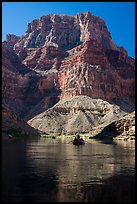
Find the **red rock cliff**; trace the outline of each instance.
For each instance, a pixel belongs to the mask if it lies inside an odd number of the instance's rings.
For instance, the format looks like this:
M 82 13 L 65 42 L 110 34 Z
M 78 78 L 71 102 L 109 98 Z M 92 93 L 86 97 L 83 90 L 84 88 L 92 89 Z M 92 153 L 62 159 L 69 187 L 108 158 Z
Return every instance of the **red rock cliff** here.
M 124 105 L 127 104 L 131 105 L 134 110 L 135 87 L 134 64 L 134 59 L 128 56 L 127 51 L 122 47 L 117 46 L 113 41 L 105 23 L 104 20 L 91 14 L 90 12 L 77 14 L 76 16 L 59 15 L 51 14 L 34 20 L 29 24 L 26 32 L 23 37 L 17 37 L 13 35 L 8 35 L 6 40 L 3 44 L 3 101 L 16 112 L 23 117 L 29 118 L 41 112 L 51 106 L 59 100 L 59 98 L 69 98 L 76 95 L 87 95 L 95 98 L 99 98 Z

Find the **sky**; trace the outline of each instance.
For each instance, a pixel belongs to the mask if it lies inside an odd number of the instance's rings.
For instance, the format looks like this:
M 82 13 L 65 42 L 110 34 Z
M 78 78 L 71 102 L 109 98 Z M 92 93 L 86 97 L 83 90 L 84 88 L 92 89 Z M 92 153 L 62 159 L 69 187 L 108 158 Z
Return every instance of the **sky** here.
M 135 58 L 135 2 L 2 2 L 2 41 L 6 39 L 6 34 L 14 34 L 18 36 L 24 35 L 27 29 L 27 25 L 34 19 L 39 19 L 41 16 L 51 14 L 62 14 L 75 15 L 79 13 L 84 12 L 90 11 L 94 15 L 99 17 L 105 20 L 108 29 L 111 34 L 112 40 L 119 46 L 123 46 L 128 52 L 128 56 Z

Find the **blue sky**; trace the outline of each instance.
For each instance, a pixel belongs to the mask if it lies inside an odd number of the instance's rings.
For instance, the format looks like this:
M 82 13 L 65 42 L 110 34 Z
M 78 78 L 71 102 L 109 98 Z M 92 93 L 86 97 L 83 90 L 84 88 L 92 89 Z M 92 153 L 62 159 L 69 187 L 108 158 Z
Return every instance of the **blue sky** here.
M 20 36 L 25 34 L 27 27 L 28 23 L 29 23 L 34 19 L 38 19 L 43 15 L 47 15 L 52 13 L 58 14 L 62 14 L 75 15 L 81 12 L 85 12 L 90 11 L 91 13 L 104 19 L 108 28 L 109 32 L 111 33 L 112 39 L 117 45 L 122 46 L 128 51 L 129 56 L 135 58 L 135 2 L 2 2 L 2 40 L 5 40 L 6 34 L 14 34 Z

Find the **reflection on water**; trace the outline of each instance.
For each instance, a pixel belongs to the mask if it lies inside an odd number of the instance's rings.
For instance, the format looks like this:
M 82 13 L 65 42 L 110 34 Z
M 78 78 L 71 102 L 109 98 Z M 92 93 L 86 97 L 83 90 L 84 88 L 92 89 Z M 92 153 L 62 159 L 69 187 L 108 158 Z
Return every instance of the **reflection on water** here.
M 87 202 L 120 201 L 134 201 L 135 159 L 135 147 L 133 142 L 127 145 L 123 145 L 118 143 L 106 144 L 99 142 L 88 140 L 84 146 L 77 146 L 73 145 L 70 139 L 37 139 L 39 140 L 17 141 L 12 141 L 4 142 L 2 146 L 3 151 L 2 166 L 2 178 L 3 180 L 2 185 L 3 201 L 26 202 L 24 201 L 37 202 Z

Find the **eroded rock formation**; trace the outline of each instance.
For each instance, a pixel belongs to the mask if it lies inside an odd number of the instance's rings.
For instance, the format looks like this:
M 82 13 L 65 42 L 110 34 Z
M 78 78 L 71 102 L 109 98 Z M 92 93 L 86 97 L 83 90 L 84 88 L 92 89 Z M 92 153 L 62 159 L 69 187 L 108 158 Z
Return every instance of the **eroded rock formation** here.
M 104 20 L 91 14 L 89 11 L 85 13 L 80 13 L 75 16 L 61 15 L 51 14 L 32 21 L 28 26 L 26 33 L 21 38 L 14 35 L 8 35 L 6 41 L 3 42 L 3 54 L 2 63 L 3 100 L 4 106 L 6 106 L 19 116 L 23 118 L 29 119 L 38 114 L 51 107 L 61 99 L 67 99 L 79 95 L 87 95 L 93 98 L 100 98 L 116 104 L 120 104 L 123 109 L 130 111 L 134 110 L 135 87 L 134 64 L 134 59 L 128 56 L 127 51 L 122 47 L 116 45 L 113 41 L 105 23 Z
M 135 112 L 131 112 L 133 113 L 127 114 L 119 119 L 113 122 L 108 125 L 98 134 L 94 137 L 94 138 L 102 140 L 106 139 L 121 140 L 135 140 Z
M 62 135 L 63 134 L 67 135 L 69 134 L 84 133 L 88 133 L 93 129 L 91 128 L 96 127 L 100 125 L 104 125 L 104 126 L 117 119 L 121 116 L 125 114 L 125 112 L 120 109 L 119 106 L 113 105 L 107 102 L 100 99 L 92 99 L 91 97 L 80 95 L 82 96 L 76 96 L 70 99 L 63 99 L 61 100 L 51 108 L 50 108 L 42 113 L 34 117 L 30 120 L 29 119 L 28 124 L 37 129 L 48 134 Z

